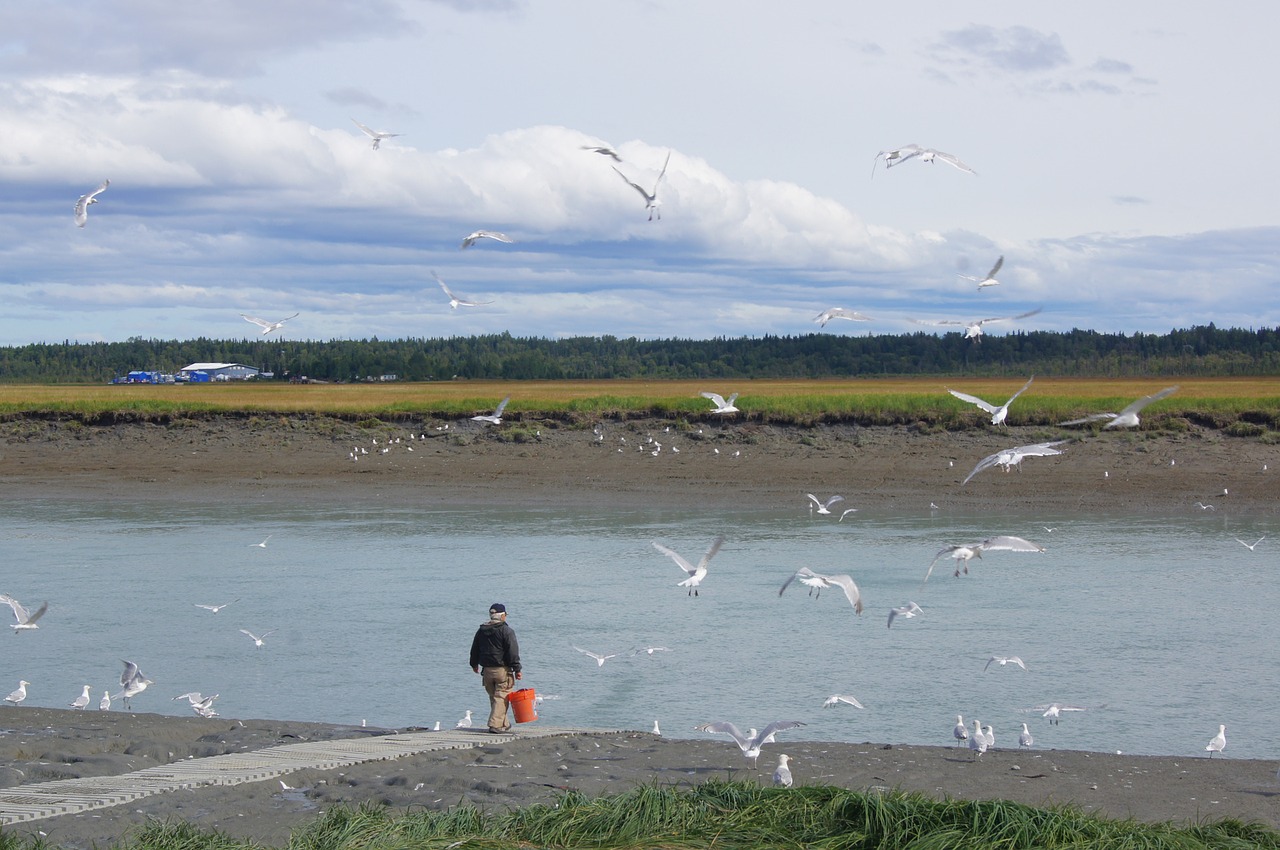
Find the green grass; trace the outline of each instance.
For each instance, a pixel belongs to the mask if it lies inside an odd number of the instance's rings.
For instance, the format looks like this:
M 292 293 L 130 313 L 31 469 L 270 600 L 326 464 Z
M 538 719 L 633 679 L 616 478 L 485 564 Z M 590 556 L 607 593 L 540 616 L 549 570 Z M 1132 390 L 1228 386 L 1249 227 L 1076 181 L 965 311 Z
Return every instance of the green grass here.
M 918 794 L 893 792 L 859 792 L 828 786 L 776 789 L 740 782 L 711 782 L 687 788 L 643 786 L 615 795 L 590 798 L 570 791 L 555 804 L 487 814 L 466 805 L 442 812 L 394 813 L 380 806 L 335 807 L 292 836 L 287 850 L 507 850 L 511 848 L 603 848 L 607 850 L 645 850 L 661 848 L 819 848 L 823 850 L 902 850 L 1032 848 L 1086 850 L 1235 850 L 1280 848 L 1280 833 L 1264 826 L 1225 820 L 1182 826 L 1096 818 L 1071 807 L 1041 808 L 1002 801 L 935 800 Z M 258 847 L 180 822 L 152 822 L 122 847 L 132 850 L 238 850 Z M 30 845 L 0 841 L 0 850 L 19 850 Z

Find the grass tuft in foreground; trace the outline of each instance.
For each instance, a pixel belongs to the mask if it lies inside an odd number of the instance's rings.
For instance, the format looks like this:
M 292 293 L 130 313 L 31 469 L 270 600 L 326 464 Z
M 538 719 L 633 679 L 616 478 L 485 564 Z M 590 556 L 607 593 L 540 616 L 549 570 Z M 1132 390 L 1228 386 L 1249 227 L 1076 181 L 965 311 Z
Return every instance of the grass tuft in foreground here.
M 1186 827 L 1097 818 L 1070 807 L 1044 809 L 1002 801 L 935 800 L 918 794 L 859 792 L 828 786 L 776 789 L 739 782 L 710 782 L 689 788 L 642 786 L 618 795 L 591 798 L 570 792 L 554 805 L 540 805 L 493 815 L 464 806 L 447 811 L 397 814 L 376 805 L 332 809 L 292 837 L 288 850 L 490 850 L 539 847 L 638 850 L 645 848 L 821 848 L 825 850 L 904 848 L 927 850 L 934 848 L 1055 848 L 1195 850 L 1280 849 L 1280 833 L 1263 826 L 1225 820 Z M 257 847 L 183 824 L 152 823 L 125 847 L 152 850 L 228 850 Z

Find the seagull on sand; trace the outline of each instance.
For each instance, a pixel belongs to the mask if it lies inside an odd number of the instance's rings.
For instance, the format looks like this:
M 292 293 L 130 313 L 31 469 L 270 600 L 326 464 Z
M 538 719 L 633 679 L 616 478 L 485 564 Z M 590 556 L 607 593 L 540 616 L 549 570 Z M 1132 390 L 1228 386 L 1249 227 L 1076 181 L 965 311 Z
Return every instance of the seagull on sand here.
M 1060 440 L 1005 449 L 990 455 L 982 459 L 962 482 L 962 487 L 966 484 L 979 472 L 993 466 L 1002 466 L 1006 471 L 1015 466 L 1021 471 L 1021 461 L 1027 457 L 1041 457 L 1061 455 L 1063 451 L 1055 447 L 1070 441 Z
M 351 120 L 368 136 L 372 139 L 372 150 L 379 150 L 381 141 L 390 138 L 401 136 L 401 133 L 393 133 L 380 131 L 376 131 L 358 121 L 353 118 Z
M 832 513 L 830 509 L 831 505 L 844 501 L 845 497 L 841 495 L 832 495 L 825 503 L 811 493 L 806 494 L 816 507 L 816 512 L 821 515 L 829 515 Z M 811 511 L 814 509 L 811 505 Z
M 1172 395 L 1180 388 L 1176 385 L 1163 389 L 1158 392 L 1135 401 L 1117 413 L 1100 413 L 1059 423 L 1060 426 L 1083 424 L 1103 420 L 1111 420 L 1102 428 L 1128 428 L 1140 425 L 1139 412 L 1152 403 Z
M 1005 317 L 994 317 L 970 321 L 954 320 L 926 320 L 912 319 L 914 323 L 937 326 L 943 326 L 960 325 L 965 327 L 963 339 L 972 339 L 979 343 L 983 334 L 983 325 L 994 322 L 1013 321 L 1031 317 L 1041 312 L 1042 308 L 1038 308 L 1015 316 Z
M 700 393 L 701 397 L 711 400 L 716 407 L 711 412 L 717 414 L 729 414 L 739 412 L 739 410 L 734 404 L 739 394 L 736 392 L 730 395 L 727 400 L 719 394 L 705 391 Z
M 628 178 L 615 165 L 613 168 L 627 184 L 634 188 L 645 200 L 646 208 L 649 212 L 649 221 L 653 220 L 655 216 L 661 221 L 661 202 L 657 196 L 658 187 L 662 180 L 670 160 L 671 153 L 669 151 L 664 164 L 655 182 L 652 192 L 648 191 Z
M 956 561 L 955 577 L 959 577 L 962 569 L 967 576 L 969 561 L 976 557 L 981 559 L 984 551 L 1046 552 L 1045 548 L 1022 538 L 1014 536 L 1001 535 L 992 537 L 975 544 L 951 545 L 940 550 L 930 564 L 924 580 L 926 583 L 938 559 L 948 555 Z
M 779 763 L 773 775 L 773 785 L 788 788 L 792 787 L 793 783 L 792 775 L 788 766 L 789 756 L 783 753 L 779 757 Z
M 1047 718 L 1050 724 L 1055 725 L 1059 725 L 1062 712 L 1086 711 L 1086 707 L 1067 705 L 1056 703 L 1037 705 L 1025 711 L 1040 712 L 1042 717 Z
M 501 232 L 486 230 L 476 230 L 465 237 L 460 246 L 462 250 L 473 246 L 480 238 L 486 238 L 505 243 L 513 243 L 513 240 Z
M 482 414 L 471 417 L 472 421 L 478 421 L 496 425 L 501 424 L 501 417 L 506 407 L 510 400 L 510 396 L 506 396 L 498 405 L 493 414 Z
M 456 723 L 455 728 L 463 729 L 472 728 L 472 713 L 469 708 L 465 713 L 464 717 Z
M 906 606 L 891 608 L 888 615 L 887 629 L 891 627 L 895 617 L 901 616 L 905 619 L 913 618 L 924 612 L 916 603 L 909 601 Z
M 997 407 L 975 396 L 948 388 L 947 391 L 956 398 L 975 405 L 986 412 L 992 414 L 991 424 L 996 425 L 1004 424 L 1007 416 L 1009 406 L 1030 386 L 1034 379 L 1033 375 L 1026 383 L 1003 404 Z
M 1033 746 L 1034 740 L 1032 735 L 1029 730 L 1028 725 L 1024 722 L 1022 725 L 1022 730 L 1019 736 L 1019 747 L 1029 748 Z
M 7 604 L 11 607 L 17 623 L 10 625 L 16 635 L 21 631 L 38 629 L 37 621 L 45 614 L 48 608 L 47 600 L 35 612 L 30 612 L 16 600 L 7 595 L 0 594 L 0 603 Z
M 111 699 L 109 691 L 105 690 L 98 706 L 100 711 L 106 711 L 110 709 L 111 705 Z
M 960 277 L 977 282 L 978 289 L 999 285 L 999 281 L 995 277 L 1003 265 L 1004 258 L 1001 255 L 985 277 L 980 278 L 964 274 L 959 274 Z
M 984 672 L 990 667 L 992 663 L 997 663 L 1002 667 L 1012 664 L 1026 671 L 1027 667 L 1021 658 L 1017 656 L 1002 656 L 992 655 L 989 659 L 984 667 Z
M 69 704 L 71 708 L 79 710 L 85 709 L 89 704 L 91 699 L 90 694 L 91 686 L 87 684 L 83 686 L 82 694 Z
M 622 162 L 622 159 L 615 149 L 607 145 L 583 145 L 579 147 L 583 150 L 590 151 L 610 158 L 617 162 Z
M 987 748 L 987 742 L 979 720 L 972 720 L 974 729 L 968 740 L 968 748 L 975 758 L 986 752 Z
M 758 732 L 751 730 L 754 734 L 749 737 L 745 735 L 731 722 L 721 721 L 696 726 L 694 731 L 728 734 L 735 740 L 746 758 L 750 759 L 754 767 L 764 744 L 774 742 L 774 735 L 781 731 L 806 725 L 802 722 L 791 720 L 781 720 L 770 723 Z
M 995 750 L 995 739 L 993 729 L 993 727 L 989 724 L 983 726 L 983 732 L 985 739 L 987 749 L 991 750 Z
M 1252 545 L 1237 537 L 1233 538 L 1251 551 L 1254 551 L 1256 546 L 1264 540 L 1266 537 L 1265 535 L 1257 539 Z
M 74 206 L 74 215 L 76 224 L 81 228 L 85 227 L 87 220 L 87 210 L 89 205 L 99 203 L 96 196 L 104 191 L 110 186 L 110 179 L 105 179 L 94 190 L 79 197 Z
M 940 160 L 964 172 L 976 175 L 976 172 L 953 155 L 930 148 L 924 148 L 916 144 L 908 144 L 895 149 L 880 151 L 873 162 L 873 178 L 876 164 L 883 158 L 887 169 L 916 158 L 923 162 L 931 163 Z
M 131 698 L 145 690 L 153 681 L 144 676 L 136 663 L 126 660 L 122 662 L 125 666 L 120 679 L 122 691 L 111 698 L 116 699 L 121 699 L 126 709 L 131 711 Z
M 617 654 L 600 654 L 575 646 L 572 647 L 579 652 L 589 656 L 595 660 L 598 667 L 603 667 L 606 660 L 618 657 Z
M 842 704 L 847 704 L 859 709 L 866 709 L 855 697 L 841 694 L 833 694 L 826 699 L 823 704 L 823 708 L 833 707 Z
M 451 309 L 455 309 L 459 306 L 481 306 L 494 303 L 491 301 L 475 301 L 456 295 L 438 275 L 433 270 L 431 274 L 448 298 L 449 298 Z
M 239 597 L 231 602 L 218 605 L 195 604 L 195 607 L 207 610 L 215 614 L 224 608 L 239 601 Z M 262 547 L 265 548 L 265 540 Z
M 255 647 L 260 647 L 264 646 L 264 639 L 268 636 L 279 630 L 277 629 L 272 629 L 265 632 L 258 636 L 246 629 L 240 629 L 239 631 L 250 638 L 254 643 Z
M 811 588 L 811 595 L 816 590 L 819 597 L 821 590 L 834 586 L 840 587 L 856 613 L 861 615 L 863 608 L 859 589 L 850 575 L 826 575 L 817 573 L 806 567 L 801 567 L 784 582 L 779 591 L 780 597 L 790 584 L 797 579 Z
M 844 319 L 854 321 L 870 321 L 870 318 L 856 311 L 838 307 L 834 307 L 824 311 L 815 317 L 814 321 L 819 323 L 820 327 L 825 327 L 828 321 L 835 319 Z
M 1209 742 L 1204 749 L 1209 752 L 1210 759 L 1215 752 L 1222 752 L 1226 747 L 1225 726 L 1220 724 L 1218 733 Z
M 967 742 L 969 738 L 968 732 L 962 716 L 958 714 L 956 724 L 953 729 L 953 737 L 959 742 Z
M 5 697 L 5 701 L 17 705 L 24 701 L 27 696 L 27 686 L 32 683 L 25 680 L 20 680 L 18 688 Z
M 707 566 L 712 557 L 717 553 L 724 541 L 724 536 L 717 536 L 712 542 L 709 547 L 696 566 L 692 565 L 678 553 L 656 542 L 651 543 L 655 549 L 672 559 L 688 576 L 685 580 L 679 582 L 677 586 L 687 587 L 689 591 L 688 595 L 698 596 L 698 588 L 707 574 Z
M 272 322 L 244 314 L 240 314 L 243 319 L 262 328 L 261 335 L 265 335 L 282 328 L 285 323 L 292 319 L 297 317 L 301 313 L 295 313 L 293 315 L 275 322 Z

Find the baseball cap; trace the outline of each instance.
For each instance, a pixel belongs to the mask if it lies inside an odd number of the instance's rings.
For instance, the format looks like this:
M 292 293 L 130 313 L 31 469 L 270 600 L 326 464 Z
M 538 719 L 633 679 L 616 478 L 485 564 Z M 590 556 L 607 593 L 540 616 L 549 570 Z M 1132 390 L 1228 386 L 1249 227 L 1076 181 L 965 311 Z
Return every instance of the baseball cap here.
M 506 613 L 506 607 L 501 603 L 495 603 L 490 606 L 489 611 L 490 614 Z

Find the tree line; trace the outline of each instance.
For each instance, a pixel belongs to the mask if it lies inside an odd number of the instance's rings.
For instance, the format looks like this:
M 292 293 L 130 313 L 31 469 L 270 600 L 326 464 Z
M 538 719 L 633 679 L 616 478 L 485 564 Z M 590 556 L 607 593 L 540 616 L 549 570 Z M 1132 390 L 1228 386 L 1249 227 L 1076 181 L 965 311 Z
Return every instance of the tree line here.
M 545 380 L 634 378 L 660 379 L 885 377 L 915 375 L 1136 377 L 1155 376 L 1260 376 L 1280 374 L 1280 329 L 1219 329 L 1212 324 L 1162 334 L 1030 331 L 966 341 L 959 333 L 849 336 L 821 333 L 792 336 L 648 340 L 607 336 L 552 339 L 501 334 L 465 337 L 382 340 L 163 340 L 136 338 L 114 343 L 40 343 L 0 348 L 0 383 L 103 383 L 134 370 L 174 372 L 194 362 L 243 363 L 274 374 L 277 379 L 302 376 L 323 381 L 361 381 L 390 376 L 409 381 L 466 379 Z

